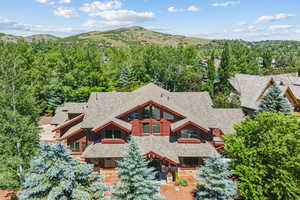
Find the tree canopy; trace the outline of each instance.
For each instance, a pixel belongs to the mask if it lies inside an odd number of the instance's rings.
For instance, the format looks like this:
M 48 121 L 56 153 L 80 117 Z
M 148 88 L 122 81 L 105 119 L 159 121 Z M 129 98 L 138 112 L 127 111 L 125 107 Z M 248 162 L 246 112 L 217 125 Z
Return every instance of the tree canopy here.
M 70 156 L 70 152 L 65 148 L 64 144 L 60 143 L 53 144 L 45 143 L 40 145 L 41 149 L 39 153 L 31 162 L 29 172 L 25 175 L 25 179 L 22 185 L 22 190 L 19 198 L 26 200 L 47 199 L 52 200 L 87 200 L 85 199 L 94 200 L 99 200 L 104 198 L 104 191 L 108 190 L 104 184 L 100 182 L 101 178 L 96 172 L 93 172 L 93 166 Z
M 238 185 L 239 191 L 243 199 L 250 200 L 295 200 L 300 198 L 300 159 L 299 155 L 300 149 L 300 124 L 294 116 L 286 115 L 282 113 L 262 112 L 257 115 L 255 119 L 247 118 L 242 122 L 235 126 L 235 132 L 226 137 L 225 149 L 228 154 L 227 156 L 234 160 L 233 164 L 234 174 L 238 177 L 240 181 Z

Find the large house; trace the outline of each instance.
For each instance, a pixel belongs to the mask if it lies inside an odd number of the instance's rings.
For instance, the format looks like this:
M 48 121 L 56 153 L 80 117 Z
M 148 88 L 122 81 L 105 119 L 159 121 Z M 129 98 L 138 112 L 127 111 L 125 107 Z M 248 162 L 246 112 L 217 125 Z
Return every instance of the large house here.
M 241 121 L 243 117 L 243 113 L 241 109 L 213 109 L 211 98 L 207 92 L 170 92 L 154 84 L 149 84 L 132 92 L 96 92 L 92 93 L 87 103 L 67 103 L 62 107 L 57 108 L 52 124 L 56 126 L 54 130 L 57 140 L 63 141 L 71 150 L 73 155 L 79 156 L 86 161 L 92 163 L 101 168 L 113 168 L 117 166 L 116 161 L 121 159 L 128 141 L 130 137 L 134 138 L 139 144 L 141 151 L 151 162 L 153 166 L 161 165 L 183 168 L 194 168 L 200 166 L 203 158 L 213 156 L 223 144 L 222 135 L 227 134 L 233 131 L 233 125 Z
M 240 96 L 241 106 L 246 113 L 250 115 L 253 111 L 257 110 L 263 96 L 267 94 L 271 85 L 276 84 L 281 90 L 283 95 L 289 102 L 291 106 L 294 111 L 300 111 L 300 77 L 297 76 L 297 74 L 286 74 L 274 75 L 260 76 L 244 74 L 238 74 L 229 80 L 231 85 Z

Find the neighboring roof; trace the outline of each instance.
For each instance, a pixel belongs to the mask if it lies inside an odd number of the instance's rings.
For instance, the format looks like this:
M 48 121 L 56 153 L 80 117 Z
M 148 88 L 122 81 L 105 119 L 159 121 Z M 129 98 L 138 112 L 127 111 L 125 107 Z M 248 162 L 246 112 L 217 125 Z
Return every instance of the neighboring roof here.
M 86 108 L 87 107 L 87 103 L 80 103 L 68 102 L 64 104 L 64 106 L 57 107 L 55 111 L 55 114 L 52 120 L 51 124 L 56 125 L 61 124 L 66 121 L 70 119 L 69 118 L 68 114 L 71 113 L 82 114 Z
M 64 104 L 63 109 L 64 111 L 68 111 L 68 113 L 83 113 L 86 108 L 87 104 L 88 103 L 83 102 L 85 103 L 68 102 Z
M 259 102 L 259 97 L 265 94 L 265 90 L 272 80 L 277 84 L 284 83 L 284 86 L 279 86 L 284 94 L 289 86 L 290 87 L 295 96 L 300 100 L 300 77 L 298 77 L 293 74 L 270 75 L 266 76 L 260 76 L 244 74 L 237 74 L 232 78 L 230 79 L 230 83 L 232 86 L 240 95 L 241 106 L 247 108 L 253 109 L 257 109 Z
M 215 114 L 214 115 L 219 123 L 218 122 L 218 127 L 214 127 L 221 129 L 224 134 L 228 134 L 233 132 L 234 130 L 234 125 L 240 123 L 242 120 L 244 116 L 244 114 L 242 110 L 240 109 L 214 109 Z
M 56 125 L 60 124 L 67 120 L 68 118 L 68 113 L 63 111 L 62 112 L 63 107 L 57 107 L 57 110 L 56 108 L 55 114 L 52 120 L 51 124 Z
M 140 148 L 140 152 L 144 155 L 150 152 L 153 152 L 162 156 L 166 157 L 174 162 L 179 163 L 179 157 L 210 157 L 218 153 L 212 145 L 208 143 L 192 144 L 188 144 L 173 142 L 175 143 L 170 143 L 169 138 L 164 136 L 146 136 L 142 137 L 134 136 L 133 138 L 136 140 Z M 112 157 L 123 157 L 124 151 L 128 145 L 127 143 L 123 144 L 107 144 L 97 143 L 88 146 L 82 155 L 83 158 Z

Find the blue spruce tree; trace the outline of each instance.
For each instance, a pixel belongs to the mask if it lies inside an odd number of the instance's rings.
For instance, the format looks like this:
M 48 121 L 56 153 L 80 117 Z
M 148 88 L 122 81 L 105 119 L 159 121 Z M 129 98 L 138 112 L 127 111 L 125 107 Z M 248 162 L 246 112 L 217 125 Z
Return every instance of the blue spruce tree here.
M 196 200 L 229 200 L 229 198 L 233 198 L 237 197 L 237 188 L 236 183 L 228 178 L 232 175 L 230 169 L 229 171 L 229 166 L 228 162 L 223 159 L 220 155 L 208 158 L 204 161 L 205 165 L 200 169 L 198 177 L 198 181 L 201 185 L 197 185 Z
M 290 104 L 289 103 L 284 96 L 282 96 L 280 88 L 277 85 L 273 84 L 270 89 L 270 90 L 262 99 L 259 105 L 258 113 L 259 112 L 265 111 L 270 112 L 281 112 L 285 114 L 289 114 L 291 110 Z
M 101 179 L 93 170 L 93 166 L 84 162 L 82 162 L 77 159 L 71 157 L 68 150 L 60 143 L 55 144 L 41 144 L 41 152 L 31 161 L 31 165 L 29 171 L 25 176 L 25 180 L 22 186 L 19 199 L 24 200 L 40 200 L 44 199 L 53 200 L 98 200 L 104 198 L 104 193 L 107 189 L 105 185 L 99 182 Z
M 132 137 L 128 147 L 128 148 L 122 160 L 118 164 L 118 182 L 113 192 L 113 199 L 116 200 L 161 200 L 164 198 L 160 194 L 160 188 L 158 183 L 154 180 L 155 174 L 152 168 L 148 168 L 148 163 L 144 157 L 140 153 L 138 145 Z

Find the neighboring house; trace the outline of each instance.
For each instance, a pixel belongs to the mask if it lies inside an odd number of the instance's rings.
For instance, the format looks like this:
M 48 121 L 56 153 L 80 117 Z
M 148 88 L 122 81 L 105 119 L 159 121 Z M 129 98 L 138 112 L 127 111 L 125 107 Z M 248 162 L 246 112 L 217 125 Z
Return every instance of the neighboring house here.
M 62 141 L 71 149 L 73 155 L 79 156 L 86 161 L 92 163 L 101 168 L 113 168 L 117 166 L 116 161 L 122 157 L 130 135 L 138 142 L 142 153 L 151 161 L 151 165 L 161 169 L 162 166 L 170 166 L 182 168 L 194 168 L 200 166 L 203 158 L 213 156 L 224 143 L 222 136 L 233 131 L 233 125 L 241 121 L 243 117 L 243 113 L 241 109 L 216 109 L 212 108 L 212 102 L 208 92 L 170 92 L 151 83 L 143 87 L 132 92 L 96 92 L 92 93 L 87 103 L 66 103 L 63 107 L 59 107 L 56 111 L 52 124 L 57 126 L 54 130 L 56 134 L 57 140 Z
M 287 98 L 292 107 L 293 111 L 300 111 L 300 77 L 297 76 L 297 74 L 285 74 L 275 75 L 261 76 L 242 74 L 237 74 L 232 78 L 230 80 L 230 84 L 240 96 L 241 106 L 246 113 L 249 114 L 258 109 L 258 106 L 262 98 L 268 91 L 268 90 L 272 84 L 277 84 L 281 90 L 283 96 Z

